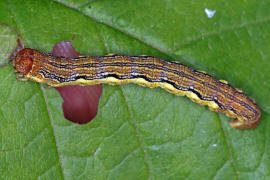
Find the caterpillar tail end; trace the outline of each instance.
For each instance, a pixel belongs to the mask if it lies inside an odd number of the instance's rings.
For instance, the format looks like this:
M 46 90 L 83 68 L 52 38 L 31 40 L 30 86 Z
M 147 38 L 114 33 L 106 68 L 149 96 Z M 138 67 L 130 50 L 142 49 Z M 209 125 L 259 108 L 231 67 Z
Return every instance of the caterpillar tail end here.
M 241 130 L 253 128 L 257 127 L 258 123 L 259 125 L 260 119 L 259 117 L 256 121 L 250 121 L 239 119 L 237 119 L 230 121 L 230 125 L 232 128 L 241 129 Z

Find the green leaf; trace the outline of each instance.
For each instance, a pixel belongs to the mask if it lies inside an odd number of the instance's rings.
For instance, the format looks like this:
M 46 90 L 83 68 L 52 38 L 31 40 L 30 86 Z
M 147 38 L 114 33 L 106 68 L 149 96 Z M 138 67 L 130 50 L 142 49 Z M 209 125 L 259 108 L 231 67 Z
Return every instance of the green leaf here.
M 160 0 L 140 1 L 124 0 L 74 1 L 70 0 L 48 1 L 39 0 L 22 2 L 17 0 L 0 1 L 0 21 L 8 26 L 0 24 L 0 38 L 8 31 L 12 34 L 12 27 L 16 29 L 28 47 L 49 53 L 56 42 L 74 39 L 73 44 L 78 52 L 87 55 L 104 55 L 110 53 L 133 55 L 147 54 L 169 60 L 179 61 L 195 69 L 203 70 L 219 79 L 227 79 L 233 86 L 242 88 L 249 96 L 255 98 L 262 110 L 261 124 L 255 129 L 242 131 L 230 128 L 228 124 L 230 117 L 210 111 L 207 107 L 196 104 L 184 97 L 178 97 L 159 88 L 152 89 L 130 84 L 121 86 L 104 86 L 97 117 L 87 125 L 76 125 L 64 119 L 61 107 L 62 100 L 59 94 L 53 88 L 49 89 L 35 82 L 21 82 L 17 80 L 11 64 L 0 68 L 0 179 L 7 179 L 209 179 L 268 179 L 270 175 L 270 143 L 269 139 L 270 87 L 269 61 L 270 55 L 270 4 L 267 0 L 255 1 L 194 1 Z M 212 18 L 208 18 L 205 12 L 205 8 L 217 10 Z M 14 48 L 16 44 L 11 34 L 5 41 Z M 6 47 L 1 40 L 0 52 L 4 52 Z M 7 56 L 0 60 L 7 62 Z
M 12 53 L 15 50 L 16 46 L 18 37 L 19 38 L 17 34 L 14 29 L 5 24 L 0 23 L 0 33 L 1 31 L 0 38 L 0 67 L 2 67 L 8 64 L 9 60 L 9 58 Z

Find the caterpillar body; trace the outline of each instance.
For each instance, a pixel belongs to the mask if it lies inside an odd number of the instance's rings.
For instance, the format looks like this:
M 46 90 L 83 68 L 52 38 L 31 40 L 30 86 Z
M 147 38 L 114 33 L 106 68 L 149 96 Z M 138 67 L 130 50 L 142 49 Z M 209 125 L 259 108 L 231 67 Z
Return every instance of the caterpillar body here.
M 231 127 L 240 129 L 255 128 L 260 121 L 261 112 L 255 101 L 244 94 L 242 90 L 230 86 L 226 81 L 216 80 L 211 76 L 203 72 L 192 69 L 180 63 L 167 61 L 153 57 L 147 56 L 132 56 L 112 55 L 97 57 L 83 57 L 73 58 L 57 57 L 31 49 L 25 48 L 18 53 L 14 61 L 14 67 L 19 76 L 41 83 L 46 83 L 50 86 L 55 87 L 70 85 L 91 85 L 105 83 L 116 85 L 131 83 L 149 87 L 160 87 L 176 95 L 185 96 L 189 97 L 193 101 L 203 105 L 208 105 L 210 109 L 216 112 L 223 112 L 228 116 L 236 119 L 230 122 Z

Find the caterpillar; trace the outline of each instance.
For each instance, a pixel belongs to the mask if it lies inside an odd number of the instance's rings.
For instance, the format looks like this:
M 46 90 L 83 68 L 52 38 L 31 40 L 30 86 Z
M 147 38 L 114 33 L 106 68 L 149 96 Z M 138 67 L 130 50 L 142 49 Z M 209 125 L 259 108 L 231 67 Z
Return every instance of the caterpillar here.
M 210 109 L 216 112 L 223 112 L 229 117 L 237 119 L 230 121 L 230 126 L 234 128 L 243 129 L 253 128 L 257 126 L 260 121 L 261 113 L 260 109 L 254 100 L 245 95 L 242 90 L 233 87 L 223 80 L 217 80 L 204 72 L 194 70 L 178 62 L 171 62 L 149 56 L 133 56 L 111 55 L 96 57 L 83 57 L 73 58 L 57 57 L 50 54 L 43 53 L 33 49 L 25 48 L 19 52 L 15 58 L 13 65 L 19 77 L 35 81 L 41 83 L 45 83 L 53 87 L 57 87 L 69 85 L 91 85 L 105 83 L 113 85 L 119 85 L 129 83 L 134 83 L 142 86 L 146 86 L 151 88 L 156 87 L 160 87 L 175 95 L 186 96 L 193 101 L 202 105 L 208 105 Z

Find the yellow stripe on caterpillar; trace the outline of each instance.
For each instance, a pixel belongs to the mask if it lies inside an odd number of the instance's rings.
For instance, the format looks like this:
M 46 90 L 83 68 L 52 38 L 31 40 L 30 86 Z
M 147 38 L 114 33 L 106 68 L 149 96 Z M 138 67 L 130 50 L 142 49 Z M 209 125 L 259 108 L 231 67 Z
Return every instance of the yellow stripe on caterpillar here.
M 260 109 L 254 101 L 243 93 L 243 91 L 229 85 L 227 81 L 223 80 L 217 80 L 204 72 L 197 71 L 177 62 L 170 62 L 150 56 L 123 56 L 119 55 L 92 57 L 74 58 L 55 57 L 49 54 L 42 53 L 35 50 L 26 48 L 20 51 L 17 55 L 14 61 L 15 70 L 23 77 L 41 83 L 45 83 L 53 87 L 59 87 L 69 85 L 91 85 L 105 83 L 113 85 L 119 85 L 128 83 L 132 83 L 148 87 L 160 87 L 175 95 L 186 96 L 193 101 L 202 105 L 207 105 L 212 110 L 218 112 L 223 112 L 228 116 L 237 119 L 229 123 L 233 128 L 244 129 L 256 127 L 260 120 L 261 113 Z

